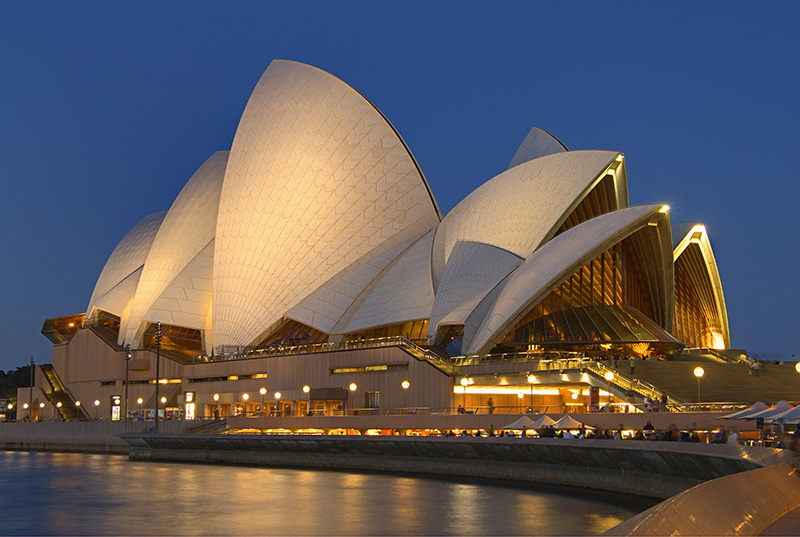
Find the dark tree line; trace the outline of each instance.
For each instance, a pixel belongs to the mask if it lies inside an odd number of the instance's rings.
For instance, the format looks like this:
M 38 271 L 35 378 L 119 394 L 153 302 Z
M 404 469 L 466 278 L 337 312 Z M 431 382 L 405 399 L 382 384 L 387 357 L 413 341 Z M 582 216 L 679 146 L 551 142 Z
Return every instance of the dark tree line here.
M 0 396 L 9 399 L 16 400 L 17 392 L 17 388 L 26 387 L 30 386 L 30 365 L 18 367 L 15 370 L 4 371 L 0 370 Z

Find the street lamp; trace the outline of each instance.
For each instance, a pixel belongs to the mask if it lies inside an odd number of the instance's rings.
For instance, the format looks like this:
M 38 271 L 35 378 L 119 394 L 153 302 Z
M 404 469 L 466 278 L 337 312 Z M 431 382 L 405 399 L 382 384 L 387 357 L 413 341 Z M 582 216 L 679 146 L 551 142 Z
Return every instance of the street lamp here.
M 23 405 L 23 409 L 27 410 L 29 409 L 29 405 L 28 403 L 24 403 Z M 28 419 L 30 419 L 30 412 L 27 412 L 28 416 Z
M 533 374 L 529 374 L 526 379 L 527 381 L 530 385 L 530 403 L 531 411 L 533 411 L 533 386 L 537 379 L 536 378 Z
M 608 384 L 608 403 L 606 404 L 610 405 L 611 403 L 611 383 L 614 379 L 615 377 L 614 372 L 610 371 L 606 371 L 604 375 L 604 377 Z
M 307 393 L 307 415 L 311 415 L 312 410 L 311 406 L 310 386 L 308 385 L 304 385 L 302 389 L 302 390 L 306 395 Z
M 349 385 L 349 390 L 354 393 L 357 389 L 358 388 L 356 382 L 355 384 L 354 382 Z M 353 404 L 352 405 L 353 409 L 355 409 L 355 400 L 353 400 Z M 345 415 L 346 413 L 346 407 L 345 409 Z
M 261 398 L 260 408 L 259 411 L 263 414 L 264 408 L 263 410 L 264 401 L 264 397 L 267 392 L 266 388 L 265 387 L 261 387 L 259 391 Z
M 125 387 L 125 399 L 124 410 L 125 420 L 128 421 L 128 397 L 129 375 L 129 364 L 131 357 L 131 347 L 129 343 L 125 347 L 125 362 L 126 366 Z
M 249 394 L 247 393 L 243 393 L 242 396 L 242 400 L 244 401 L 243 416 L 246 417 L 247 413 L 247 403 L 249 399 Z
M 407 380 L 403 380 L 401 384 L 402 388 L 403 388 L 404 398 L 404 414 L 407 414 L 407 391 L 410 386 L 410 382 Z
M 57 402 L 56 404 L 56 408 L 57 408 L 60 415 L 59 420 L 61 419 L 61 410 L 62 404 L 61 402 Z M 9 407 L 10 409 L 10 406 Z
M 219 402 L 220 396 L 217 392 L 213 395 L 213 399 L 215 402 L 215 419 L 219 419 Z
M 460 383 L 462 387 L 463 401 L 463 411 L 466 412 L 466 388 L 469 384 L 469 378 L 465 377 L 461 379 Z
M 75 401 L 76 413 L 76 421 L 80 419 L 80 406 L 81 404 L 79 400 L 77 400 Z
M 795 368 L 798 373 L 800 373 L 800 361 L 796 362 Z
M 279 401 L 281 397 L 281 392 L 277 391 L 276 391 L 274 395 L 275 401 L 275 417 L 279 416 Z
M 697 379 L 698 387 L 698 395 L 697 400 L 699 406 L 700 400 L 700 380 L 701 378 L 704 374 L 704 370 L 702 367 L 698 366 L 693 371 L 694 375 Z
M 156 327 L 156 360 L 155 383 L 155 430 L 156 435 L 159 431 L 159 392 L 160 370 L 160 350 L 162 335 L 161 321 L 158 321 Z
M 524 399 L 524 393 L 520 392 L 517 395 L 517 396 L 519 400 L 520 405 L 520 409 L 521 411 L 522 403 L 522 399 Z
M 96 421 L 98 418 L 98 414 L 100 402 L 99 400 L 95 400 L 94 403 L 94 404 L 96 411 L 95 410 L 96 417 L 95 415 Z

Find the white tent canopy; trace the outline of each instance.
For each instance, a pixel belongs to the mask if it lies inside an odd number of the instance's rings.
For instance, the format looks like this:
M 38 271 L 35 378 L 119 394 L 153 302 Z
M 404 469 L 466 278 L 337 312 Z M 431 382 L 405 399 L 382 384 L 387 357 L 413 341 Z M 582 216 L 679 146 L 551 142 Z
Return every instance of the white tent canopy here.
M 540 419 L 533 422 L 529 428 L 538 429 L 546 427 L 555 424 L 557 420 L 554 420 L 548 416 L 544 414 Z
M 578 429 L 585 426 L 582 423 L 569 416 L 564 416 L 552 425 L 554 429 L 560 429 L 573 430 Z
M 773 423 L 778 420 L 782 420 L 785 422 L 792 422 L 792 423 L 800 421 L 800 404 L 798 406 L 778 414 L 774 415 L 767 419 L 769 421 Z
M 765 403 L 759 401 L 753 405 L 748 408 L 722 417 L 721 419 L 743 419 L 747 418 L 750 414 L 754 414 L 760 412 L 769 408 Z
M 536 422 L 530 418 L 526 415 L 511 423 L 507 425 L 500 428 L 500 430 L 506 430 L 510 429 L 519 430 L 524 428 L 533 429 Z
M 793 405 L 789 404 L 786 400 L 783 400 L 770 407 L 767 409 L 757 413 L 748 415 L 745 419 L 755 419 L 760 418 L 764 419 L 773 418 L 776 416 L 794 408 Z

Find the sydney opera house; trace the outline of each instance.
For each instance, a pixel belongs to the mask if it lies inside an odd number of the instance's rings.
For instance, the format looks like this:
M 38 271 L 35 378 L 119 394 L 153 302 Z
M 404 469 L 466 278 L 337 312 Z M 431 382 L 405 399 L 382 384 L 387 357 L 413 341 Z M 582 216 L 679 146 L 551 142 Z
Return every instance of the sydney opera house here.
M 52 365 L 41 368 L 35 396 L 43 408 L 58 407 L 65 417 L 75 401 L 98 401 L 103 416 L 153 410 L 158 353 L 161 409 L 197 414 L 361 412 L 408 408 L 446 411 L 460 405 L 469 408 L 568 405 L 589 409 L 605 397 L 629 405 L 662 390 L 628 375 L 627 360 L 675 362 L 686 347 L 720 354 L 731 346 L 720 276 L 704 225 L 672 225 L 668 206 L 660 204 L 629 206 L 625 156 L 618 151 L 572 150 L 546 130 L 532 128 L 504 172 L 486 181 L 446 215 L 441 214 L 428 181 L 399 133 L 373 104 L 346 83 L 319 68 L 277 59 L 265 71 L 246 105 L 231 147 L 208 156 L 166 211 L 145 215 L 119 242 L 100 273 L 84 313 L 46 320 L 42 331 L 54 344 Z

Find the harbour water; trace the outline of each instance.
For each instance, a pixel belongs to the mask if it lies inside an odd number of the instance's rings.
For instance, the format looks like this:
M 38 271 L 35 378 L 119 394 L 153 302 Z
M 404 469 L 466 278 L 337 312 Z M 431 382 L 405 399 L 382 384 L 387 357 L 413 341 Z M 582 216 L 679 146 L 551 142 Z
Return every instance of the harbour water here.
M 416 476 L 251 467 L 130 461 L 126 456 L 84 454 L 0 451 L 0 535 L 588 535 L 597 534 L 654 505 L 657 501 L 599 492 L 472 480 L 438 479 Z

